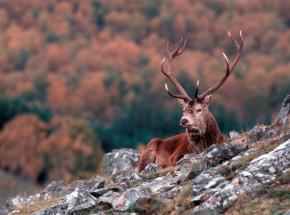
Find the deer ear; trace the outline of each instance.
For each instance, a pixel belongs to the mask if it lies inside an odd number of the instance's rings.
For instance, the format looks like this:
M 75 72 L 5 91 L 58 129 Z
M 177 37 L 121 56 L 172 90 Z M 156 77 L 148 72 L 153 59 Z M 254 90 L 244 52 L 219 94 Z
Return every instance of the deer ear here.
M 204 98 L 204 102 L 205 104 L 209 104 L 209 103 L 211 99 L 212 95 L 210 95 L 212 94 L 208 95 Z
M 188 102 L 186 100 L 182 99 L 177 99 L 178 103 L 183 107 L 187 105 Z

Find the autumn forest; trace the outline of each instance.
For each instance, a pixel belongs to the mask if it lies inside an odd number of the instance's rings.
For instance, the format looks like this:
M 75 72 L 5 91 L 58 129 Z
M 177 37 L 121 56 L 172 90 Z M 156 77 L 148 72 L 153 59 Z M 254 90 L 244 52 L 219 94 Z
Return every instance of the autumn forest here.
M 70 180 L 77 177 L 85 177 L 99 170 L 103 153 L 122 147 L 136 148 L 139 144 L 145 144 L 153 137 L 165 137 L 184 131 L 179 125 L 181 111 L 176 101 L 168 96 L 164 89 L 165 78 L 160 72 L 160 64 L 166 48 L 166 41 L 170 41 L 172 47 L 176 47 L 181 37 L 188 37 L 188 44 L 184 53 L 176 62 L 175 69 L 176 75 L 189 92 L 194 92 L 194 83 L 199 79 L 201 92 L 219 80 L 226 70 L 221 52 L 226 52 L 229 58 L 233 58 L 235 51 L 230 40 L 225 36 L 229 29 L 235 37 L 242 29 L 245 40 L 245 45 L 237 70 L 222 87 L 214 94 L 210 108 L 216 117 L 223 132 L 227 135 L 231 130 L 244 131 L 259 123 L 267 124 L 273 119 L 284 97 L 290 89 L 290 1 L 276 0 L 243 0 L 239 1 L 223 0 L 125 0 L 52 0 L 48 1 L 32 0 L 7 0 L 0 3 L 0 170 L 31 180 L 38 184 L 46 183 L 54 179 Z

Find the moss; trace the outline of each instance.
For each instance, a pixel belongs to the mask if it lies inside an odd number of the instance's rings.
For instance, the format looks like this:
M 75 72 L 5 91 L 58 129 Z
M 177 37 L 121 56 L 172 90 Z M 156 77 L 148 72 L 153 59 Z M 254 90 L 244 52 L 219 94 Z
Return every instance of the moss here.
M 290 190 L 288 190 L 284 188 L 273 188 L 269 190 L 268 190 L 267 194 L 269 198 L 277 198 L 281 200 L 285 199 L 289 199 L 290 201 Z

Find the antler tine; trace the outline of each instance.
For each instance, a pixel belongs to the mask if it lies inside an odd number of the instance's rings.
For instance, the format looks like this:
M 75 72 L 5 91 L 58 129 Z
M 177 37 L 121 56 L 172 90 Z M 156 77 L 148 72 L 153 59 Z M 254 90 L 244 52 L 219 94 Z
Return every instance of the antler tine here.
M 206 98 L 204 97 L 210 94 L 211 94 L 221 87 L 223 84 L 234 70 L 236 66 L 240 59 L 241 51 L 243 47 L 243 42 L 244 42 L 243 38 L 242 31 L 240 31 L 240 42 L 236 42 L 238 41 L 232 36 L 230 31 L 228 31 L 227 34 L 235 46 L 237 51 L 236 57 L 234 59 L 232 64 L 230 64 L 228 59 L 225 53 L 224 52 L 222 53 L 226 64 L 226 72 L 222 79 L 206 91 L 200 95 L 197 95 L 196 98 L 201 99 Z
M 240 43 L 238 43 L 236 39 L 232 36 L 231 32 L 229 30 L 227 33 L 228 36 L 236 47 L 237 51 L 241 50 L 241 49 L 243 46 L 243 37 L 241 29 L 239 33 L 240 39 Z
M 238 51 L 239 44 L 236 40 L 232 35 L 230 31 L 229 32 L 228 30 L 227 35 L 231 40 L 236 47 Z
M 186 97 L 181 95 L 173 94 L 173 93 L 169 91 L 167 84 L 165 82 L 165 89 L 168 94 L 172 97 L 174 98 L 181 99 L 185 100 L 189 98 Z
M 179 82 L 178 83 L 177 79 L 172 76 L 172 73 L 171 62 L 169 62 L 168 69 L 169 70 L 165 71 L 164 68 L 165 57 L 164 57 L 161 63 L 161 68 L 160 66 L 161 71 L 171 82 L 176 88 L 180 94 L 181 95 L 178 95 L 171 93 L 168 89 L 167 83 L 165 87 L 165 88 L 168 94 L 173 97 L 176 98 L 185 99 L 183 100 L 188 100 L 190 101 L 191 99 L 186 92 Z
M 167 44 L 167 48 L 166 51 L 167 53 L 166 54 L 169 61 L 170 59 L 170 61 L 177 56 L 182 54 L 185 48 L 187 42 L 187 38 L 181 38 L 179 42 L 179 44 L 176 50 L 172 51 L 170 51 L 169 47 L 170 43 L 168 40 Z
M 172 74 L 172 62 L 175 57 L 182 54 L 185 48 L 187 41 L 187 39 L 185 38 L 181 38 L 179 42 L 178 48 L 176 50 L 172 51 L 169 50 L 169 42 L 167 42 L 166 53 L 166 57 L 168 61 L 167 65 L 167 69 L 165 72 L 164 67 L 165 58 L 164 57 L 161 63 L 161 71 L 171 82 L 176 88 L 180 95 L 176 95 L 170 92 L 168 89 L 167 84 L 166 86 L 166 90 L 169 95 L 175 98 L 179 98 L 184 99 L 189 101 L 192 100 L 185 90 L 179 82 Z
M 179 45 L 175 52 L 173 53 L 173 57 L 175 57 L 182 54 L 184 52 L 187 41 L 187 38 L 181 38 L 179 42 Z
M 168 41 L 167 40 L 166 47 L 166 56 L 169 60 L 171 57 L 171 51 L 169 49 L 170 42 Z
M 198 96 L 199 86 L 199 79 L 196 84 L 196 88 L 194 96 L 195 99 L 199 98 L 196 96 Z
M 242 32 L 240 29 L 239 35 L 240 39 L 240 43 L 238 43 L 231 35 L 230 39 L 231 37 L 233 42 L 234 41 L 233 43 L 235 44 L 237 50 L 237 54 L 234 60 L 233 61 L 232 66 L 231 64 L 230 69 L 231 73 L 235 68 L 238 62 L 239 62 L 241 51 L 243 47 L 244 43 L 243 34 L 242 36 Z

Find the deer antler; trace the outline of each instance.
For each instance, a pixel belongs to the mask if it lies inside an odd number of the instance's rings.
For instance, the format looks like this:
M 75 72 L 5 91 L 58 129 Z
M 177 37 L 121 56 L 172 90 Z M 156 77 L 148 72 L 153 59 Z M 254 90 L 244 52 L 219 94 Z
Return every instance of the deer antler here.
M 238 41 L 232 36 L 230 31 L 228 31 L 227 34 L 235 46 L 237 51 L 237 52 L 236 56 L 231 64 L 230 64 L 228 59 L 225 53 L 224 52 L 222 53 L 225 60 L 226 66 L 226 72 L 223 78 L 218 82 L 206 91 L 200 95 L 198 95 L 198 85 L 197 87 L 195 95 L 195 98 L 200 100 L 204 99 L 207 95 L 211 94 L 221 87 L 223 84 L 234 70 L 238 62 L 239 62 L 241 51 L 243 47 L 243 38 L 242 31 L 240 31 L 240 42 L 236 42 Z
M 177 95 L 170 92 L 168 88 L 167 84 L 165 84 L 165 88 L 168 94 L 173 97 L 190 101 L 192 100 L 185 90 L 176 78 L 173 76 L 172 62 L 174 58 L 182 54 L 185 48 L 187 41 L 187 39 L 183 38 L 182 38 L 179 43 L 179 45 L 177 49 L 173 51 L 170 51 L 169 48 L 169 42 L 167 42 L 166 57 L 164 57 L 161 63 L 161 71 L 171 82 L 176 88 L 180 95 Z M 164 70 L 164 63 L 166 58 L 168 61 L 167 66 L 167 70 Z

